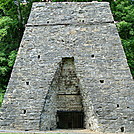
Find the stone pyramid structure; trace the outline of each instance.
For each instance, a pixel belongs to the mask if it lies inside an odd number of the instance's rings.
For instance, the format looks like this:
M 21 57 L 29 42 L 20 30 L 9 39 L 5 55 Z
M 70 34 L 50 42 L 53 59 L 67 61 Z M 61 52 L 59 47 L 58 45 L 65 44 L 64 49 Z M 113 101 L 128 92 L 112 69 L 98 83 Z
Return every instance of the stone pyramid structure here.
M 134 132 L 134 82 L 131 75 L 124 52 L 112 15 L 108 2 L 82 2 L 44 3 L 42 2 L 33 4 L 31 12 L 18 53 L 11 76 L 1 109 L 0 124 L 1 129 L 33 130 L 50 130 L 58 128 L 63 129 L 74 129 L 81 128 L 99 131 L 122 132 Z

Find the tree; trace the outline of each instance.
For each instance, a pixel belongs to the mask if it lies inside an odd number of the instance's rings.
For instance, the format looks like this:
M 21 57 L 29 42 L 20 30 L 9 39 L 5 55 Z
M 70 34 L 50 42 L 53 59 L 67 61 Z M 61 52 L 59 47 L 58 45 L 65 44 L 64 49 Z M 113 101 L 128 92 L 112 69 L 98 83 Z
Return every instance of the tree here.
M 11 0 L 0 0 L 0 106 L 2 99 L 1 98 L 6 90 L 7 84 L 9 80 L 11 72 L 15 59 L 20 42 L 22 37 L 26 22 L 27 22 L 31 7 L 33 1 L 41 1 L 39 0 L 27 0 L 26 3 L 21 2 L 21 0 L 15 0 L 17 1 Z
M 116 26 L 117 24 L 118 31 L 120 35 L 122 42 L 126 55 L 129 67 L 130 67 L 131 72 L 133 76 L 134 79 L 134 1 L 132 0 L 116 0 L 111 3 L 111 7 L 115 21 L 117 21 L 117 22 Z

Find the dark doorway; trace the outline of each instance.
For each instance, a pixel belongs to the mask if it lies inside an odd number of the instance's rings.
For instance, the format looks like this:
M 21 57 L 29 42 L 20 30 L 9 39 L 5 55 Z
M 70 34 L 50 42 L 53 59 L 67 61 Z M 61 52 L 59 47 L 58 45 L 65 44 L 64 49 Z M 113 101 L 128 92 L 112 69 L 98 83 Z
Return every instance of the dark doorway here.
M 80 111 L 58 111 L 57 114 L 57 128 L 66 129 L 79 128 L 83 128 L 83 123 L 84 113 Z

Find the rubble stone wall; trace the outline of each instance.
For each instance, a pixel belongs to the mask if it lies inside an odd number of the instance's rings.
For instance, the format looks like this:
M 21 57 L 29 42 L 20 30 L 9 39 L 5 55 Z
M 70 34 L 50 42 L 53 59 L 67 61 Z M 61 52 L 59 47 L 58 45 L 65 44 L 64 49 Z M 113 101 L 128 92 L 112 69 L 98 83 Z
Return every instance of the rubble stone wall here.
M 62 108 L 57 104 L 63 103 L 67 96 L 66 94 L 62 102 L 58 100 L 57 95 L 63 93 L 78 94 L 75 103 L 79 104 L 77 108 L 84 110 L 84 127 L 87 129 L 115 132 L 119 131 L 126 132 L 134 132 L 134 84 L 121 43 L 110 9 L 108 2 L 93 2 L 47 3 L 39 2 L 41 3 L 34 3 L 31 12 L 18 53 L 17 57 L 11 76 L 1 109 L 0 124 L 1 129 L 37 130 L 46 130 L 56 128 L 56 110 Z M 71 73 L 71 77 L 66 77 L 62 81 L 61 76 L 68 73 L 67 68 L 62 63 L 64 58 L 71 58 L 71 57 L 75 58 L 69 67 L 75 73 Z M 66 83 L 71 81 L 74 83 L 72 87 Z M 71 97 L 74 99 L 73 95 L 66 100 L 70 101 Z M 73 108 L 74 103 L 68 107 Z M 65 69 L 62 73 L 61 68 Z

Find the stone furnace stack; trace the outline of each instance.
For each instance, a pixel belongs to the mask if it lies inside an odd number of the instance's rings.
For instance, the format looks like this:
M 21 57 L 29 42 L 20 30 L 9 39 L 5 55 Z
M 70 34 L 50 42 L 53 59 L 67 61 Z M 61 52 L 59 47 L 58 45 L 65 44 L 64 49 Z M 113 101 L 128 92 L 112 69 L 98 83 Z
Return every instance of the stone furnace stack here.
M 125 132 L 134 132 L 134 84 L 121 43 L 110 9 L 108 2 L 84 2 L 78 3 L 72 2 L 68 3 L 34 3 L 31 12 L 18 53 L 5 96 L 1 110 L 0 125 L 1 129 L 37 130 L 50 130 L 58 128 L 63 129 L 85 128 L 100 131 L 107 131 L 114 132 L 118 131 Z

